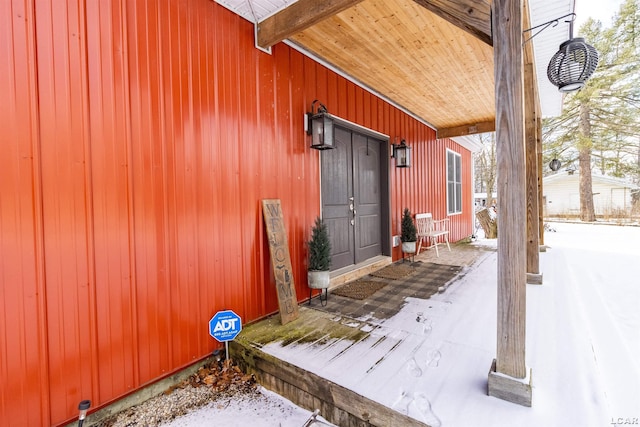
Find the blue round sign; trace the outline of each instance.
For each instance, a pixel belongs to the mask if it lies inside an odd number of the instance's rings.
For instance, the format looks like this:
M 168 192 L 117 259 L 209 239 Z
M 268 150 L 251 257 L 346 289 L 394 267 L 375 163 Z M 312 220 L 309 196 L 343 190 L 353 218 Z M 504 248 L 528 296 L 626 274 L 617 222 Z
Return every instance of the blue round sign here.
M 242 329 L 241 317 L 231 310 L 224 310 L 216 313 L 210 321 L 209 324 L 209 332 L 211 336 L 220 342 L 225 342 L 233 340 L 239 334 Z

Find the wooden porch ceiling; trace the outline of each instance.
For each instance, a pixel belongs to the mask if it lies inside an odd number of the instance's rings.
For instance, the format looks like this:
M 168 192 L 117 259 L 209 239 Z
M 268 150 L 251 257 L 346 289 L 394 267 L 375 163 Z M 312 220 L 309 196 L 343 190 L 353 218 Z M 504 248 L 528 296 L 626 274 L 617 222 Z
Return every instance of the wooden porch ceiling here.
M 257 41 L 261 47 L 268 47 L 286 38 L 292 43 L 313 54 L 398 104 L 434 127 L 439 138 L 460 136 L 495 130 L 494 62 L 491 34 L 490 0 L 438 1 L 416 0 L 328 0 L 321 2 L 314 0 L 300 0 L 259 23 Z

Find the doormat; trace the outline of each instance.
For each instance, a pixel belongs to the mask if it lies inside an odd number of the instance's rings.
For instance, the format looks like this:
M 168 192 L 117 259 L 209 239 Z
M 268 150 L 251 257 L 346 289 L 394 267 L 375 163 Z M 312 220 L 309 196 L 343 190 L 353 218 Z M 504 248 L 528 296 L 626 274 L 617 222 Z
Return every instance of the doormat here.
M 416 268 L 410 264 L 400 263 L 395 263 L 381 269 L 377 271 L 370 273 L 371 276 L 388 279 L 394 280 L 402 278 L 416 271 Z
M 358 300 L 362 300 L 367 298 L 388 284 L 387 282 L 383 282 L 367 280 L 357 280 L 345 284 L 331 291 L 332 294 L 354 299 Z
M 448 284 L 452 283 L 464 274 L 464 267 L 451 265 L 439 264 L 419 261 L 411 264 L 416 271 L 398 280 L 382 279 L 366 275 L 355 282 L 371 281 L 376 283 L 372 286 L 379 286 L 379 283 L 387 284 L 369 296 L 362 299 L 357 299 L 346 293 L 346 286 L 355 283 L 351 282 L 331 290 L 328 304 L 324 308 L 317 304 L 313 308 L 355 319 L 387 319 L 398 313 L 406 304 L 407 298 L 428 299 L 433 295 L 446 289 Z M 347 297 L 341 296 L 343 288 Z M 366 290 L 365 286 L 361 286 L 360 291 Z

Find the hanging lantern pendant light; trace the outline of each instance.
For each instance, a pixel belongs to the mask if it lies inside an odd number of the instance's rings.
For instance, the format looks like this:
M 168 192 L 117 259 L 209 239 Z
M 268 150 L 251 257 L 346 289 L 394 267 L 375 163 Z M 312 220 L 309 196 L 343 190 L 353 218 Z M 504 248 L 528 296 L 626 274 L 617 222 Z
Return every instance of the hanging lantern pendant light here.
M 586 43 L 584 38 L 573 38 L 573 21 L 570 21 L 570 39 L 560 45 L 559 50 L 552 58 L 547 69 L 547 74 L 550 81 L 562 92 L 571 92 L 582 88 L 587 80 L 594 72 L 598 63 L 598 53 L 594 47 Z
M 554 172 L 560 169 L 561 165 L 561 163 L 557 158 L 553 158 L 549 164 L 549 168 Z

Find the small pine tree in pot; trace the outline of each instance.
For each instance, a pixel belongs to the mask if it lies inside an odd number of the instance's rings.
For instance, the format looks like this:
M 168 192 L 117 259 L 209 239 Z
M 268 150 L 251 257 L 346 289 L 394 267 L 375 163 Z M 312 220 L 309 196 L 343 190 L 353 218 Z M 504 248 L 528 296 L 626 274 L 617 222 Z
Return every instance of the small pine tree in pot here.
M 308 242 L 309 250 L 308 283 L 310 288 L 315 289 L 326 289 L 329 285 L 331 260 L 331 246 L 327 226 L 320 217 L 317 217 L 314 224 L 310 241 Z
M 417 230 L 410 211 L 408 208 L 404 208 L 401 224 L 401 233 L 402 249 L 404 253 L 410 253 L 412 254 L 416 252 Z

